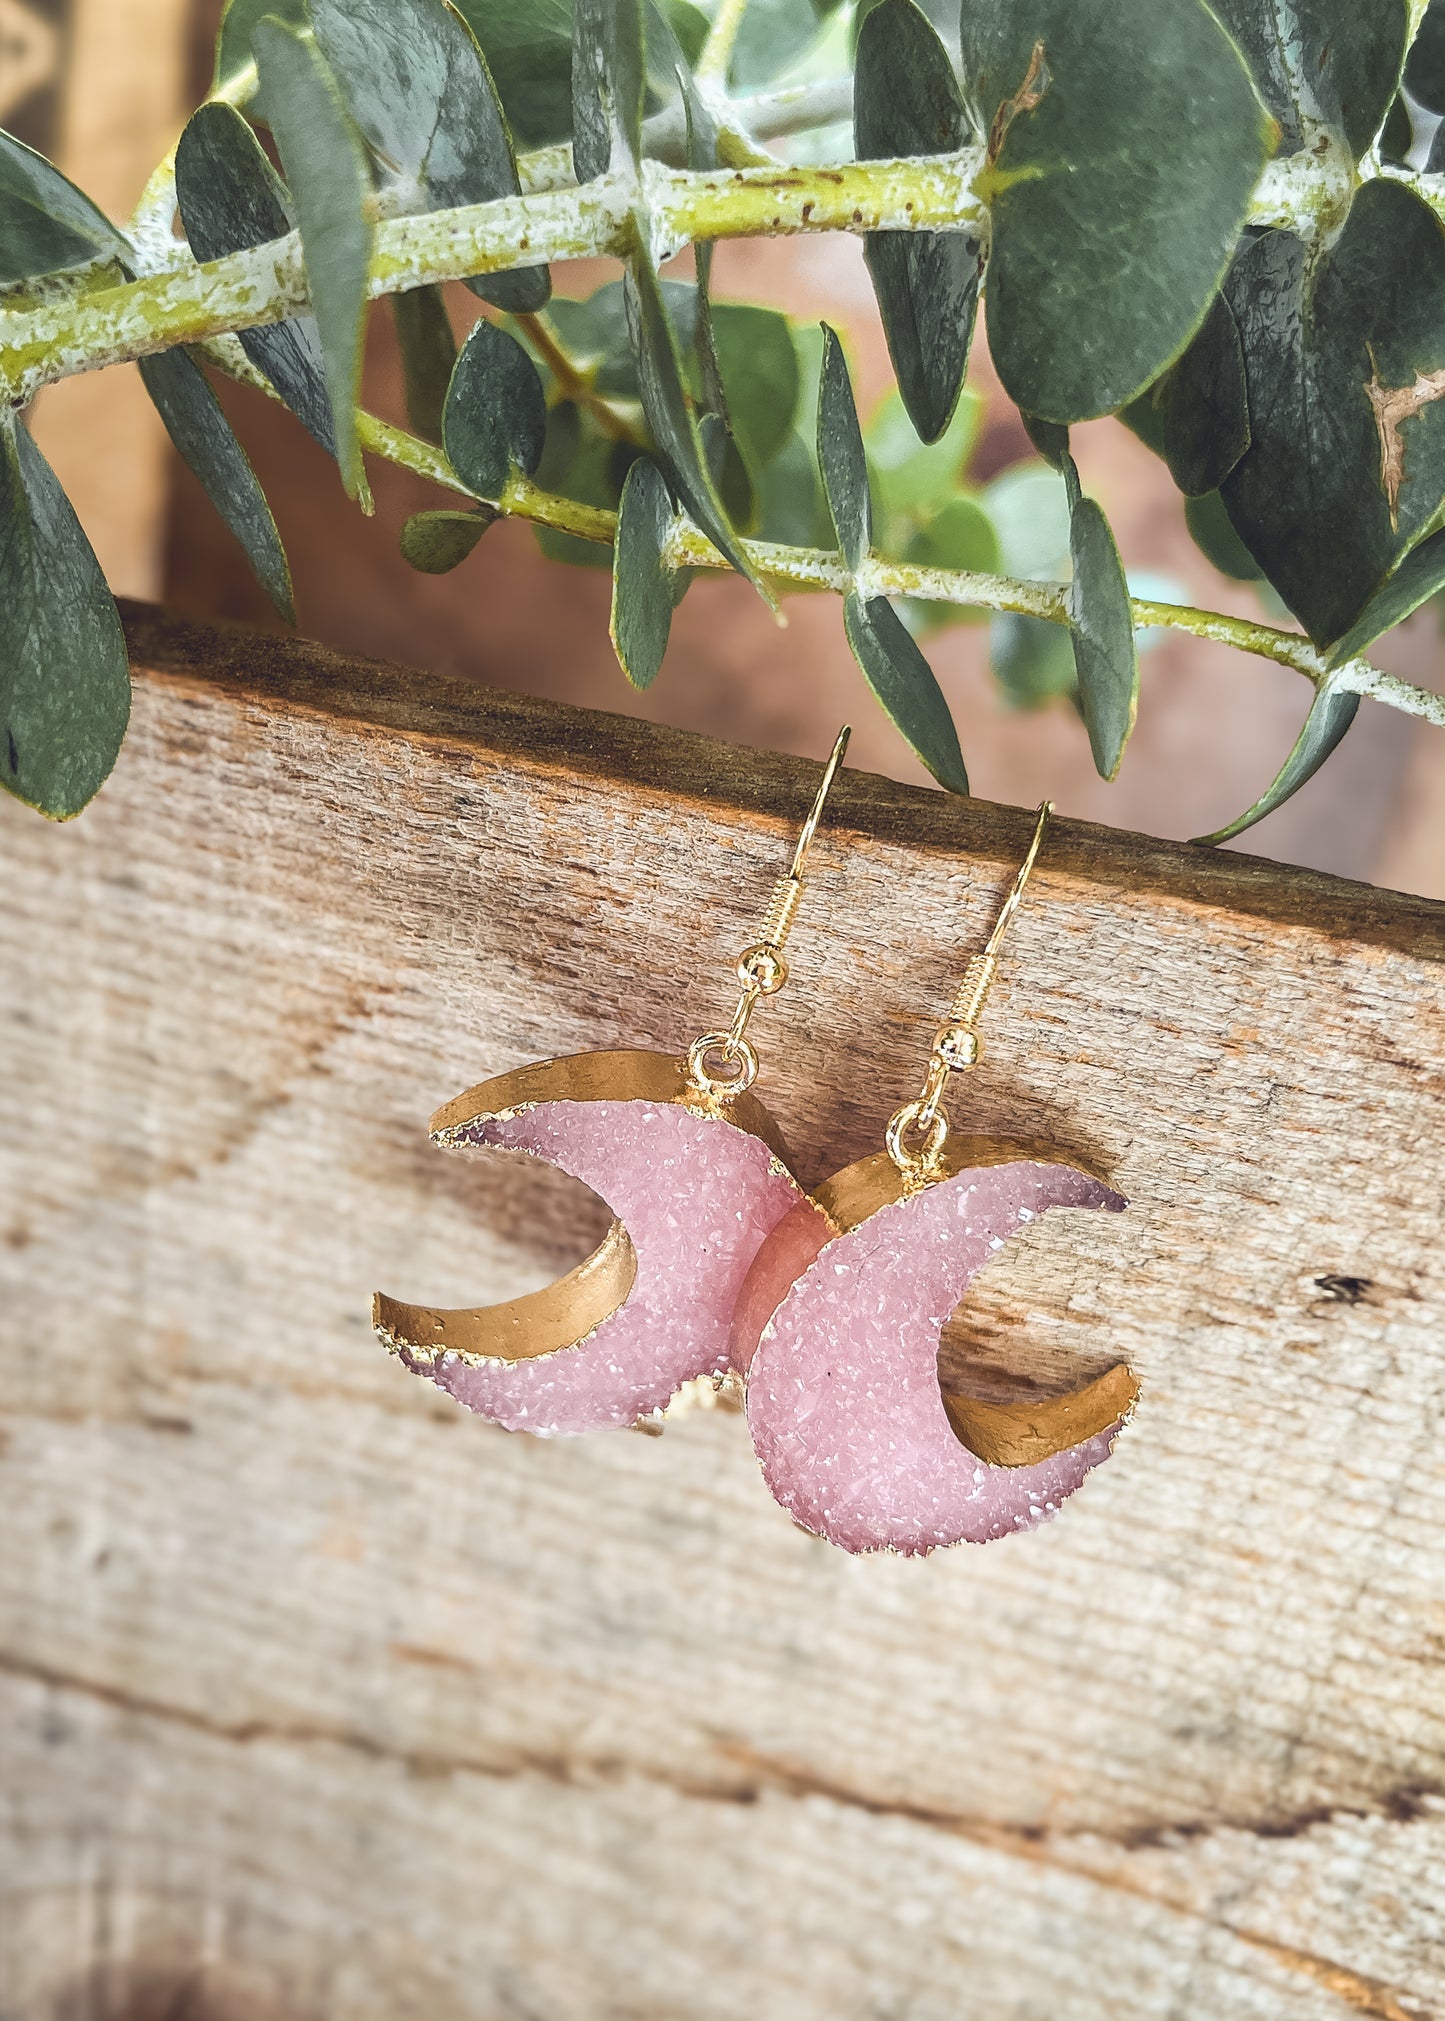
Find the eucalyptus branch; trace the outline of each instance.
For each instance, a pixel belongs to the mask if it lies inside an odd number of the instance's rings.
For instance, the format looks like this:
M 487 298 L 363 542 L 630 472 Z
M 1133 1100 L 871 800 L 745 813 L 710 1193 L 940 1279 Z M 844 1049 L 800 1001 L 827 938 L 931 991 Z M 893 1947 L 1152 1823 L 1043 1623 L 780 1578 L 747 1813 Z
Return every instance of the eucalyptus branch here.
M 980 572 L 928 567 L 871 556 L 854 572 L 838 552 L 744 539 L 742 549 L 759 574 L 782 592 L 818 591 L 909 598 L 1069 624 L 1068 585 Z M 1332 670 L 1323 653 L 1305 636 L 1262 623 L 1194 607 L 1130 597 L 1135 629 L 1167 629 L 1230 646 L 1300 673 L 1317 691 L 1328 682 L 1445 729 L 1445 696 L 1396 678 L 1359 656 Z M 551 493 L 516 472 L 499 498 L 485 501 L 459 480 L 441 449 L 363 410 L 357 416 L 363 448 L 460 496 L 491 506 L 498 514 L 605 545 L 615 540 L 617 514 Z M 730 565 L 701 531 L 680 515 L 669 538 L 665 557 L 671 567 L 727 571 Z M 207 347 L 223 370 L 277 397 L 236 346 Z
M 696 66 L 695 77 L 705 87 L 724 87 L 733 52 L 748 0 L 721 0 Z
M 614 440 L 638 444 L 640 440 L 636 427 L 619 408 L 596 390 L 591 377 L 579 367 L 567 351 L 550 317 L 541 312 L 514 314 L 514 323 L 531 341 L 551 372 L 561 397 L 587 409 L 605 433 Z
M 985 233 L 988 213 L 971 188 L 983 151 L 971 148 L 958 154 L 817 168 L 762 168 L 699 173 L 645 164 L 641 179 L 615 174 L 585 185 L 376 222 L 368 288 L 373 298 L 436 282 L 585 257 L 626 257 L 636 245 L 639 218 L 645 218 L 654 253 L 665 258 L 692 242 L 799 233 L 921 228 Z M 299 234 L 204 265 L 185 266 L 0 316 L 0 399 L 22 404 L 50 381 L 293 316 L 310 306 Z

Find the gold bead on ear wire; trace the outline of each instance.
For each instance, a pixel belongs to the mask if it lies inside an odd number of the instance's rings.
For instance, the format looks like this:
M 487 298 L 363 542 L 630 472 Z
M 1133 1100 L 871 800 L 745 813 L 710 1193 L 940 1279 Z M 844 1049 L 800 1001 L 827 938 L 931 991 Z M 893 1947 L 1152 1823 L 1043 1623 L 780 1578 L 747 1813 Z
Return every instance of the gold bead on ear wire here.
M 973 1070 L 983 1055 L 977 1027 L 997 972 L 1001 946 L 1036 863 L 1053 808 L 1051 800 L 1040 804 L 1032 840 L 983 950 L 971 958 L 947 1018 L 936 1034 L 921 1097 L 896 1111 L 887 1127 L 886 1144 L 894 1163 L 905 1175 L 927 1180 L 937 1169 L 950 1130 L 942 1100 L 952 1074 Z M 908 1137 L 915 1132 L 923 1139 L 918 1148 L 909 1148 Z
M 789 869 L 776 882 L 758 938 L 745 949 L 734 965 L 741 991 L 730 1028 L 705 1034 L 690 1046 L 687 1057 L 689 1077 L 700 1091 L 714 1099 L 724 1101 L 750 1088 L 760 1072 L 757 1051 L 745 1035 L 758 1003 L 783 989 L 789 973 L 784 951 L 801 900 L 806 863 L 826 802 L 850 741 L 851 727 L 844 725 L 837 736 L 813 802 L 796 843 Z

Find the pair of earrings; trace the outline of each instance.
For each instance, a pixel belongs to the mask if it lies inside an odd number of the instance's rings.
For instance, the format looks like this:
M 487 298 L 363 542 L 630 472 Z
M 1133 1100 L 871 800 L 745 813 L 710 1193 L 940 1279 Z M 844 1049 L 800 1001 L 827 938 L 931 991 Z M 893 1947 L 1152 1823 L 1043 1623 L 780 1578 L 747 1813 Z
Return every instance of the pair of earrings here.
M 376 1296 L 372 1320 L 384 1345 L 467 1407 L 505 1428 L 549 1437 L 638 1424 L 650 1429 L 686 1384 L 738 1385 L 766 1484 L 798 1524 L 852 1553 L 884 1549 L 910 1555 L 1035 1527 L 1107 1456 L 1138 1391 L 1125 1364 L 1064 1396 L 1000 1405 L 942 1387 L 937 1363 L 942 1329 L 972 1280 L 1009 1237 L 1051 1207 L 1124 1209 L 1124 1198 L 1089 1174 L 1011 1144 L 952 1135 L 942 1099 L 951 1078 L 979 1060 L 977 1027 L 998 966 L 1000 947 L 1037 858 L 1052 807 L 1044 802 L 1030 848 L 983 951 L 971 960 L 951 1013 L 935 1037 L 921 1094 L 890 1117 L 883 1148 L 804 1194 L 772 1117 L 752 1092 L 760 1064 L 748 1031 L 757 1006 L 787 983 L 786 943 L 800 902 L 808 853 L 849 737 L 846 727 L 836 742 L 787 871 L 777 884 L 759 937 L 736 962 L 740 993 L 730 1028 L 700 1036 L 683 1057 L 638 1050 L 586 1054 L 523 1067 L 472 1088 L 432 1116 L 429 1134 L 442 1147 L 493 1146 L 538 1156 L 592 1187 L 617 1217 L 599 1247 L 577 1268 L 543 1290 L 494 1307 L 443 1311 Z

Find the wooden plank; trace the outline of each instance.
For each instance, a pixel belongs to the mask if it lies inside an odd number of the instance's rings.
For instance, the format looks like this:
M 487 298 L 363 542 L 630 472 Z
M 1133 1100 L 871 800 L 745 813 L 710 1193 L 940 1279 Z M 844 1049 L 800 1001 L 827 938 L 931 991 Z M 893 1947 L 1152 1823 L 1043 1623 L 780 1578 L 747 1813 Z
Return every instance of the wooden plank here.
M 663 1437 L 529 1442 L 466 1418 L 379 1353 L 366 1321 L 373 1284 L 443 1303 L 514 1295 L 578 1256 L 595 1221 L 552 1174 L 432 1153 L 423 1123 L 437 1101 L 530 1057 L 627 1044 L 678 1046 L 730 1003 L 728 977 L 816 774 L 780 758 L 132 611 L 137 722 L 116 778 L 82 821 L 61 830 L 0 806 L 7 953 L 0 991 L 0 1507 L 0 1979 L 7 2017 L 154 2012 L 164 1990 L 208 2017 L 873 2017 L 1427 2017 L 1445 2008 L 1438 1874 L 1445 1856 L 1445 1478 L 1439 1455 L 1445 1343 L 1445 906 L 1064 822 L 1017 924 L 970 1118 L 1091 1155 L 1134 1202 L 1106 1227 L 1037 1228 L 988 1274 L 970 1311 L 987 1354 L 1021 1378 L 1051 1383 L 1127 1354 L 1144 1390 L 1128 1440 L 1048 1530 L 919 1563 L 849 1559 L 794 1531 L 765 1494 L 737 1419 L 694 1418 Z M 1027 834 L 1027 816 L 847 774 L 822 837 L 788 991 L 760 1019 L 766 1089 L 810 1183 L 874 1146 Z

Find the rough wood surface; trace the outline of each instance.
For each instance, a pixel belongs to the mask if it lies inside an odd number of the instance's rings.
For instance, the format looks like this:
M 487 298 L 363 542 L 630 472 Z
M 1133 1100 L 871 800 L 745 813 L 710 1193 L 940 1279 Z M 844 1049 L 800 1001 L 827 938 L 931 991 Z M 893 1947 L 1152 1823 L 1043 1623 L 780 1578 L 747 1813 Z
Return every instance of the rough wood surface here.
M 850 1560 L 794 1531 L 764 1493 L 738 1420 L 708 1414 L 666 1435 L 534 1443 L 469 1420 L 378 1351 L 366 1315 L 374 1284 L 445 1303 L 514 1294 L 577 1258 L 598 1223 L 553 1174 L 432 1152 L 423 1125 L 437 1102 L 524 1059 L 595 1047 L 680 1044 L 729 1006 L 729 961 L 746 938 L 815 775 L 798 763 L 133 612 L 137 721 L 114 783 L 69 829 L 0 805 L 4 962 L 0 974 L 0 2011 L 7 2021 L 737 2021 L 1176 2021 L 1410 2019 L 1445 2013 L 1445 1615 L 1444 906 L 1065 822 L 1049 842 L 995 999 L 971 1120 L 1088 1154 L 1134 1202 L 1106 1227 L 1040 1224 L 981 1283 L 970 1313 L 979 1351 L 1018 1380 L 1054 1383 L 1126 1354 L 1144 1382 L 1138 1419 L 1116 1456 L 1044 1532 L 919 1563 Z M 759 1017 L 767 1093 L 811 1183 L 874 1146 L 1028 832 L 1027 816 L 847 774 L 820 839 L 789 990 Z

